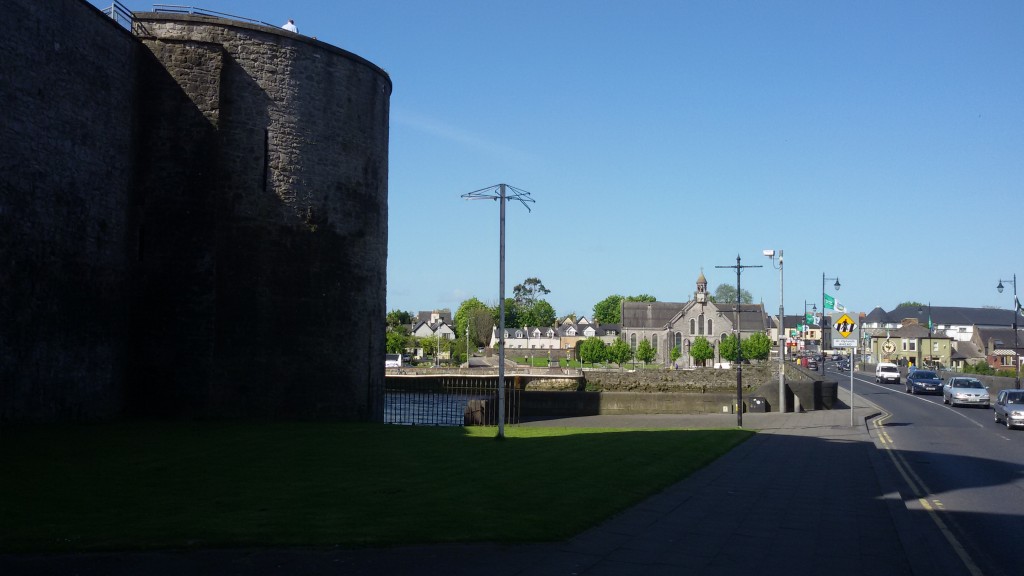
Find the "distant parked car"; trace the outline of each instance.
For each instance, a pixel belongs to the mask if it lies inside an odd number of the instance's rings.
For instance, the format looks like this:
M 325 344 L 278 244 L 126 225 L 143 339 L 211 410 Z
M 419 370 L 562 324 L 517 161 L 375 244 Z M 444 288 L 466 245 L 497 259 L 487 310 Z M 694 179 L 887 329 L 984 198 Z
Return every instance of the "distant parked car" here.
M 994 420 L 997 424 L 1003 422 L 1008 429 L 1016 427 L 1024 427 L 1024 390 L 1012 389 L 1014 390 L 1003 390 L 999 391 L 995 402 L 992 406 L 994 411 Z
M 849 359 L 841 359 L 838 364 L 838 370 L 841 372 L 845 372 L 851 370 L 851 365 Z
M 901 377 L 899 369 L 896 364 L 888 363 L 878 363 L 876 370 L 876 376 L 875 381 L 879 383 L 892 382 L 898 385 L 900 382 Z
M 943 387 L 943 402 L 954 407 L 961 405 L 982 406 L 987 409 L 990 405 L 990 396 L 988 390 L 981 381 L 975 378 L 967 377 L 952 377 Z
M 818 370 L 818 361 L 812 358 L 813 359 L 808 359 L 807 362 L 806 367 L 810 370 Z
M 942 394 L 942 381 L 935 372 L 930 370 L 917 369 L 907 375 L 905 388 L 907 392 L 912 394 L 925 393 Z

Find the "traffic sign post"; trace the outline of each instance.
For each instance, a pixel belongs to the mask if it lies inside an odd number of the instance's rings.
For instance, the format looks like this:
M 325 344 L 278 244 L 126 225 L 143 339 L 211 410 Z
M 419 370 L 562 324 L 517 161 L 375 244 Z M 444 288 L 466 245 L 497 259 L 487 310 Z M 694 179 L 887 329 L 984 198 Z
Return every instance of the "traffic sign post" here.
M 852 317 L 845 313 L 833 313 L 831 316 L 832 335 L 833 347 L 848 348 L 852 349 L 850 361 L 850 426 L 854 427 L 854 378 L 853 376 L 858 343 L 860 338 L 860 327 Z

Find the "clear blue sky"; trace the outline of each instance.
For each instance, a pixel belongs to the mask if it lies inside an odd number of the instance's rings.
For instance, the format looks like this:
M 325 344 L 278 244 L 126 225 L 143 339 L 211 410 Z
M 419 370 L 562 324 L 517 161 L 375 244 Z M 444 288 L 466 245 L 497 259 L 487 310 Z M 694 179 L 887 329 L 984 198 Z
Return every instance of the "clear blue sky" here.
M 785 310 L 799 314 L 805 300 L 821 303 L 822 274 L 841 279 L 840 301 L 851 310 L 891 309 L 907 299 L 945 306 L 1012 306 L 1012 288 L 997 294 L 996 281 L 1024 275 L 1020 227 L 1024 198 L 1024 1 L 779 1 L 447 0 L 272 2 L 261 0 L 203 0 L 202 7 L 279 24 L 293 17 L 301 32 L 353 52 L 386 69 L 394 84 L 390 117 L 388 310 L 453 309 L 473 295 L 490 305 L 498 301 L 499 210 L 496 203 L 464 201 L 461 194 L 503 182 L 533 193 L 532 213 L 510 202 L 506 222 L 506 295 L 527 277 L 539 277 L 552 292 L 546 297 L 560 315 L 575 312 L 591 316 L 594 304 L 611 294 L 651 294 L 663 301 L 688 301 L 702 268 L 712 288 L 737 281 L 735 271 L 714 268 L 741 262 L 765 268 L 744 270 L 741 286 L 773 312 L 779 308 L 779 274 L 761 254 L 766 247 L 785 250 Z M 153 4 L 126 1 L 131 10 L 150 10 Z

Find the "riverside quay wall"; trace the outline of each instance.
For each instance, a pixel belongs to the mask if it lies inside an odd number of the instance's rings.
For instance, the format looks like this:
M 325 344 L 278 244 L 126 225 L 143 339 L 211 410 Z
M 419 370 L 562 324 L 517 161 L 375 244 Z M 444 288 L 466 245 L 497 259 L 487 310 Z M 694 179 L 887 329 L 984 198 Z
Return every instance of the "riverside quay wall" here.
M 387 221 L 388 129 L 391 80 L 381 68 L 345 50 L 270 26 L 200 15 L 135 12 L 130 31 L 82 0 L 10 0 L 4 10 L 13 25 L 0 40 L 2 52 L 0 190 L 0 423 L 97 420 L 137 414 L 179 418 L 320 418 L 382 420 L 383 404 Z
M 731 412 L 737 410 L 736 383 L 736 369 L 701 368 L 694 370 L 649 370 L 623 371 L 587 370 L 580 376 L 560 378 L 555 373 L 544 377 L 507 376 L 523 389 L 521 411 L 524 418 L 608 414 L 697 414 Z M 786 364 L 786 411 L 798 407 L 803 410 L 831 409 L 837 400 L 837 382 L 791 364 Z M 758 406 L 769 411 L 778 411 L 778 366 L 772 362 L 743 366 L 741 396 L 744 411 Z M 752 397 L 759 397 L 761 402 L 751 402 Z

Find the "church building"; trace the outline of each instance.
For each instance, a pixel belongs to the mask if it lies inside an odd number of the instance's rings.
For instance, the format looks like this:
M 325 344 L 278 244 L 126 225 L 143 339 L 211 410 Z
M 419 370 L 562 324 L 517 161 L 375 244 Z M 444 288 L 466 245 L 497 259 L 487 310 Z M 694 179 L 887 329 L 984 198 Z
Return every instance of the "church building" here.
M 693 299 L 687 302 L 633 302 L 624 300 L 621 304 L 622 337 L 634 351 L 641 340 L 648 340 L 658 355 L 654 362 L 671 367 L 671 349 L 678 346 L 682 355 L 674 364 L 680 368 L 694 367 L 695 363 L 688 353 L 696 338 L 704 337 L 715 350 L 715 357 L 705 365 L 722 362 L 719 349 L 721 342 L 736 330 L 737 322 L 741 339 L 745 340 L 755 333 L 767 334 L 771 325 L 762 304 L 741 304 L 738 312 L 736 302 L 715 303 L 708 292 L 706 279 L 702 271 L 697 280 Z

